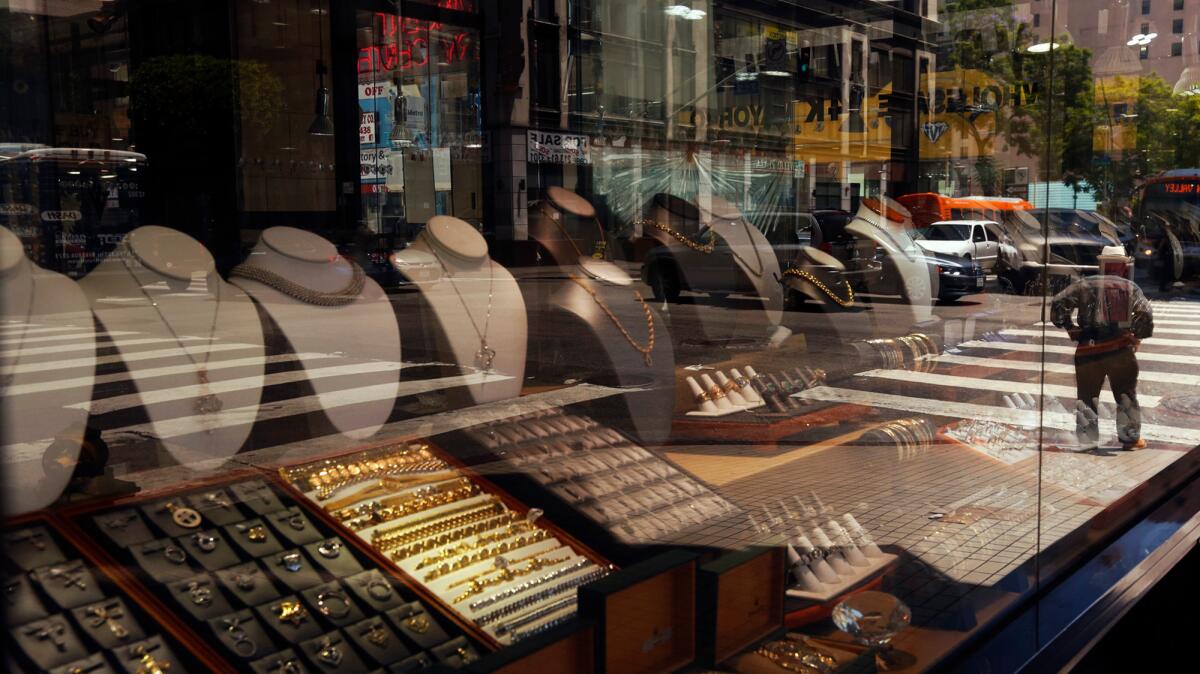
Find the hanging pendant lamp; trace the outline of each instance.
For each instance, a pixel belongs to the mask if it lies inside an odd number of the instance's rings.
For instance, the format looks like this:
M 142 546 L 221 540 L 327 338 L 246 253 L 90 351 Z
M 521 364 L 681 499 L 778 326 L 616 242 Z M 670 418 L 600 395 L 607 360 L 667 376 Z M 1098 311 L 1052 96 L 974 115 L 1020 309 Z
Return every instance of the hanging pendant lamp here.
M 318 77 L 318 87 L 315 98 L 315 115 L 307 130 L 310 135 L 323 136 L 334 136 L 334 125 L 329 113 L 330 101 L 330 92 L 325 83 L 325 77 L 327 70 L 323 60 L 324 55 L 323 40 L 323 23 L 321 19 L 323 11 L 317 11 L 319 43 L 319 57 L 316 63 L 316 73 Z

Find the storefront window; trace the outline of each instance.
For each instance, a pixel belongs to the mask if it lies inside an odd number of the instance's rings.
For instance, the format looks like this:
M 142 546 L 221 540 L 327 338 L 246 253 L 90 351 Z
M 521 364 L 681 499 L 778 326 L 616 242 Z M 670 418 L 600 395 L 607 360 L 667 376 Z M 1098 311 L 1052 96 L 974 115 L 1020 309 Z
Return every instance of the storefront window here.
M 559 672 L 604 674 L 1047 670 L 1077 667 L 1135 590 L 1171 577 L 1196 513 L 1200 203 L 1200 71 L 1193 2 L 878 2 L 674 0 L 421 0 L 21 1 L 0 7 L 0 436 L 8 670 L 92 672 Z

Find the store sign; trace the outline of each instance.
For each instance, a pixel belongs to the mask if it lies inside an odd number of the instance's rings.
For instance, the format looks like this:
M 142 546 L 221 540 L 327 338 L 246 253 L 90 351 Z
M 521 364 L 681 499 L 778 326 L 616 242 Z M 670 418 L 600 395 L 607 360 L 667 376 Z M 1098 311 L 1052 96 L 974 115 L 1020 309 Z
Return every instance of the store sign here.
M 376 143 L 376 112 L 365 112 L 360 115 L 359 134 L 359 142 L 364 145 Z
M 386 182 L 391 177 L 395 170 L 391 158 L 392 152 L 385 148 L 360 150 L 360 177 L 364 183 Z
M 473 37 L 469 31 L 454 29 L 439 22 L 429 22 L 378 12 L 373 17 L 370 35 L 372 43 L 360 47 L 357 62 L 358 75 L 386 74 L 424 68 L 430 65 L 432 49 L 435 54 L 434 65 L 443 67 L 465 62 L 475 57 L 472 43 Z
M 0 203 L 0 215 L 8 216 L 33 215 L 37 213 L 37 208 L 31 204 L 21 203 Z
M 82 220 L 82 213 L 77 210 L 56 210 L 54 211 L 43 211 L 41 214 L 41 220 L 45 222 L 72 222 Z
M 589 140 L 588 136 L 529 130 L 528 135 L 528 161 L 532 163 L 582 164 L 590 164 Z

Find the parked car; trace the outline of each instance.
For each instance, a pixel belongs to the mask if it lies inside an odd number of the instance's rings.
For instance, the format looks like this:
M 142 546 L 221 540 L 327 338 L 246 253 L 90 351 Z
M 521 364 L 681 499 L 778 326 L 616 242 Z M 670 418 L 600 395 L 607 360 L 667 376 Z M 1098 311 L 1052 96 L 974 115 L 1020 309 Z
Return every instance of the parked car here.
M 1043 224 L 1038 216 L 1042 211 L 1024 211 L 1016 210 L 1003 214 L 1003 233 L 1010 240 L 1012 249 L 1008 255 L 1001 254 L 996 270 L 1002 287 L 1020 294 L 1051 292 L 1066 285 L 1073 279 L 1098 273 L 1098 257 L 1104 247 L 1116 243 L 1102 234 L 1094 234 L 1081 227 L 1056 225 L 1053 220 L 1048 223 L 1048 237 L 1043 234 Z M 1044 270 L 1049 281 L 1044 288 L 1041 282 Z
M 950 302 L 958 300 L 967 295 L 984 292 L 986 283 L 986 273 L 978 261 L 960 257 L 929 253 L 927 257 L 927 263 L 936 270 L 938 279 L 937 296 L 939 300 Z
M 1048 217 L 1051 230 L 1067 232 L 1073 229 L 1077 229 L 1090 235 L 1101 236 L 1110 240 L 1113 244 L 1122 245 L 1131 255 L 1136 247 L 1136 233 L 1130 225 L 1120 225 L 1098 212 L 1089 210 L 1060 208 L 1044 209 Z M 1043 210 L 1039 209 L 1032 214 L 1036 217 L 1040 217 Z
M 1000 242 L 996 239 L 994 227 L 999 225 L 993 221 L 971 220 L 951 220 L 932 223 L 926 227 L 914 229 L 911 235 L 919 247 L 930 252 L 977 261 L 986 273 L 992 271 L 997 261 L 1000 251 Z

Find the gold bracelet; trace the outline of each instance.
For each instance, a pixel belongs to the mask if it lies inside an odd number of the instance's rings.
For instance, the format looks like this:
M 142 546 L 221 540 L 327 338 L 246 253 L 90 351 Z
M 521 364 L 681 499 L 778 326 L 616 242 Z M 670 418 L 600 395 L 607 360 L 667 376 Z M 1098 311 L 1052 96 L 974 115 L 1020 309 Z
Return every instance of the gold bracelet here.
M 464 539 L 470 536 L 490 531 L 506 526 L 515 526 L 521 523 L 519 514 L 513 511 L 506 511 L 500 515 L 452 529 L 445 532 L 434 533 L 424 539 L 406 544 L 391 551 L 391 559 L 398 562 L 419 553 L 429 551 Z
M 456 560 L 443 563 L 426 573 L 422 580 L 427 583 L 441 577 L 475 564 L 547 539 L 551 533 L 547 530 L 540 529 L 527 535 L 520 536 L 499 542 L 491 546 L 479 548 L 469 554 L 463 556 Z
M 502 572 L 513 565 L 536 559 L 551 552 L 555 552 L 563 548 L 562 544 L 548 550 L 543 550 L 514 559 L 509 559 L 498 556 L 496 558 L 496 567 L 479 572 L 468 578 L 459 580 L 446 586 L 446 589 L 452 589 L 479 579 L 492 574 Z
M 480 546 L 504 540 L 533 529 L 532 525 L 527 521 L 517 521 L 507 525 L 502 530 L 482 533 L 473 541 L 463 541 L 451 547 L 444 548 L 435 554 L 429 555 L 420 560 L 415 567 L 417 571 L 439 563 L 457 555 L 470 552 Z
M 389 476 L 380 478 L 377 483 L 354 494 L 328 502 L 324 504 L 325 509 L 331 512 L 351 506 L 365 500 L 426 484 L 444 482 L 452 479 L 459 474 L 451 470 L 440 470 L 423 475 Z
M 410 500 L 405 504 L 386 505 L 384 501 L 374 502 L 338 514 L 339 519 L 345 523 L 350 529 L 355 531 L 441 506 L 471 498 L 479 493 L 477 486 L 469 485 L 451 491 L 431 494 Z M 356 518 L 348 521 L 341 516 L 346 514 Z
M 363 453 L 354 457 L 324 460 L 281 470 L 285 478 L 292 482 L 303 482 L 308 484 L 311 489 L 318 490 L 332 481 L 348 477 L 379 471 L 398 464 L 402 465 L 418 461 L 434 459 L 425 445 L 405 445 L 401 447 L 388 447 Z
M 547 566 L 562 563 L 570 559 L 570 555 L 561 558 L 550 560 L 539 558 L 530 559 L 523 568 L 514 569 L 507 567 L 499 570 L 499 574 L 492 578 L 473 580 L 466 589 L 452 600 L 453 604 L 458 604 L 492 586 L 529 575 Z
M 437 520 L 430 518 L 422 521 L 430 522 L 413 530 L 410 525 L 403 525 L 387 531 L 376 531 L 372 538 L 372 544 L 381 551 L 387 552 L 398 546 L 410 543 L 503 513 L 506 509 L 500 502 L 494 502 L 474 510 L 464 509 L 461 514 Z

